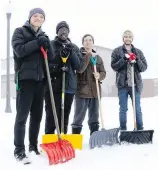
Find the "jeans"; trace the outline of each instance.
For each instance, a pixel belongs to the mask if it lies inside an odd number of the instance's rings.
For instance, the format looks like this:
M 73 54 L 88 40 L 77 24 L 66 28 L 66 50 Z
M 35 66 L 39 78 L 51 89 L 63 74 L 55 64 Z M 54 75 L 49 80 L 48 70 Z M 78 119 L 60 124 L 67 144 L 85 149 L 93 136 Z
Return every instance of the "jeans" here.
M 125 87 L 127 88 L 122 88 L 118 89 L 119 105 L 120 105 L 119 116 L 120 126 L 121 130 L 125 130 L 127 129 L 126 124 L 127 120 L 128 100 L 128 94 L 132 100 L 133 102 L 132 95 L 132 88 L 130 87 Z M 143 130 L 143 125 L 142 114 L 140 100 L 140 94 L 135 88 L 135 97 L 136 113 L 136 118 L 137 130 Z

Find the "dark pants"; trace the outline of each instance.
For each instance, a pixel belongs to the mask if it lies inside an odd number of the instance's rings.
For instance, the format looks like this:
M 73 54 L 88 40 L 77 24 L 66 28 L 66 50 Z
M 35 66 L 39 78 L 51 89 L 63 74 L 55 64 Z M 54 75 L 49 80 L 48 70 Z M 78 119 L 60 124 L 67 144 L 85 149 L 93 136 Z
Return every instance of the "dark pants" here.
M 55 124 L 53 113 L 50 97 L 50 94 L 48 90 L 46 91 L 45 92 L 45 107 L 46 115 L 45 130 L 45 134 L 54 134 L 55 132 L 56 127 Z M 73 102 L 74 94 L 68 93 L 65 94 L 64 112 L 64 132 L 66 135 L 69 121 L 69 117 L 71 109 L 72 104 Z M 56 109 L 58 120 L 60 132 L 61 132 L 61 112 L 62 114 L 61 105 L 61 93 L 54 93 L 54 97 L 56 108 Z
M 99 115 L 98 110 L 99 112 L 98 108 L 99 110 L 98 99 L 96 98 L 82 98 L 76 97 L 75 100 L 75 112 L 73 121 L 72 126 L 72 127 L 75 134 L 75 128 L 76 130 L 76 134 L 78 130 L 76 129 L 80 129 L 81 132 L 81 130 L 83 121 L 84 121 L 87 110 L 88 108 L 88 120 L 89 130 L 90 128 L 91 132 L 93 131 L 97 131 L 99 128 Z
M 127 119 L 128 101 L 128 95 L 130 96 L 133 101 L 132 96 L 132 88 L 128 87 L 130 88 L 124 88 L 118 89 L 118 93 L 120 109 L 119 115 L 120 123 L 120 127 L 122 130 L 126 130 L 127 129 L 126 125 Z M 143 125 L 142 114 L 140 102 L 140 94 L 136 89 L 135 92 L 135 97 L 136 113 L 136 118 L 137 128 L 138 130 L 142 130 L 143 129 Z
M 31 80 L 22 80 L 24 81 L 19 81 L 19 90 L 17 91 L 16 104 L 17 113 L 16 116 L 14 128 L 14 141 L 15 149 L 14 154 L 17 154 L 21 152 L 25 152 L 24 137 L 25 139 L 25 128 L 26 122 L 30 111 L 30 115 L 29 134 L 29 139 L 30 145 L 37 146 L 38 136 L 40 128 L 40 124 L 42 117 L 43 110 L 44 92 L 44 82 L 38 82 Z

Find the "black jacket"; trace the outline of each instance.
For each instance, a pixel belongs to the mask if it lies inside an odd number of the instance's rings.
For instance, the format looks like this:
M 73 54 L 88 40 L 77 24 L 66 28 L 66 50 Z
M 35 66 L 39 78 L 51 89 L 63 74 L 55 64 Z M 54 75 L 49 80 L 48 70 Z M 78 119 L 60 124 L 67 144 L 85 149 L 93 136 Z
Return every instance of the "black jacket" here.
M 116 84 L 118 88 L 126 87 L 127 83 L 127 59 L 126 61 L 125 56 L 126 50 L 124 45 L 119 47 L 118 47 L 113 50 L 111 57 L 111 66 L 114 71 L 116 71 Z M 142 51 L 140 49 L 136 48 L 132 45 L 132 51 L 136 56 L 136 63 L 134 69 L 135 67 L 135 79 L 136 87 L 139 92 L 141 92 L 143 88 L 142 78 L 140 72 L 144 72 L 147 68 L 147 62 Z
M 45 67 L 43 55 L 40 49 L 40 47 L 38 43 L 38 38 L 40 35 L 44 35 L 46 36 L 44 32 L 40 29 L 39 28 L 38 32 L 35 32 L 29 22 L 26 22 L 24 26 L 15 29 L 15 30 L 12 37 L 12 44 L 14 57 L 14 61 L 15 67 L 14 66 L 16 78 L 16 81 L 18 77 L 18 80 L 31 80 L 40 81 L 46 78 L 45 71 Z M 53 56 L 53 52 L 50 44 L 50 48 L 48 50 L 48 59 L 49 61 L 52 60 Z
M 65 85 L 65 92 L 70 93 L 75 93 L 77 88 L 77 84 L 76 73 L 80 68 L 82 63 L 82 56 L 80 52 L 78 47 L 74 44 L 71 43 L 70 39 L 68 39 L 67 42 L 72 44 L 73 48 L 72 52 L 68 58 L 66 66 L 69 68 L 68 72 L 66 72 Z M 53 50 L 54 53 L 53 54 L 54 58 L 52 62 L 50 62 L 50 68 L 52 83 L 52 85 L 54 92 L 61 92 L 62 86 L 62 73 L 63 73 L 61 69 L 63 65 L 62 60 L 60 54 L 61 50 L 63 47 L 63 45 L 59 38 L 56 36 L 54 40 L 51 41 L 51 43 Z

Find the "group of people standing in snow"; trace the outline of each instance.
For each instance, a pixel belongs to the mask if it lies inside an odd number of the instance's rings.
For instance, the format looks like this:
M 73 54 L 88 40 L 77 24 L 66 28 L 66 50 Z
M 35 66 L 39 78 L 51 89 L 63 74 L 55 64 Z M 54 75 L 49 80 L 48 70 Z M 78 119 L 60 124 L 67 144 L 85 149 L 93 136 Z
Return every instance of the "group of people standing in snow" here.
M 73 101 L 75 105 L 74 117 L 71 125 L 72 127 L 72 134 L 80 134 L 82 130 L 82 125 L 88 108 L 88 123 L 91 135 L 95 131 L 99 130 L 99 121 L 97 92 L 95 79 L 98 79 L 100 90 L 101 92 L 101 84 L 106 76 L 106 72 L 102 58 L 93 50 L 94 38 L 91 34 L 85 34 L 82 39 L 82 43 L 83 47 L 79 48 L 70 40 L 69 35 L 70 29 L 68 23 L 64 21 L 59 22 L 56 27 L 56 37 L 52 40 L 43 32 L 41 28 L 45 20 L 45 12 L 39 8 L 34 8 L 29 12 L 28 21 L 21 27 L 16 28 L 12 37 L 12 44 L 14 56 L 15 70 L 15 78 L 17 94 L 16 99 L 16 112 L 17 110 L 14 129 L 14 143 L 15 147 L 14 154 L 15 158 L 20 161 L 27 157 L 26 155 L 24 142 L 25 134 L 25 127 L 28 116 L 30 116 L 29 129 L 29 152 L 35 152 L 37 155 L 40 154 L 38 150 L 38 138 L 43 112 L 43 105 L 45 101 L 46 120 L 45 121 L 45 134 L 54 134 L 56 129 L 53 114 L 45 67 L 44 58 L 40 48 L 42 47 L 47 51 L 49 68 L 50 72 L 52 86 L 59 126 L 61 129 L 61 110 L 62 76 L 63 70 L 66 74 L 65 87 L 64 133 L 66 134 L 68 130 L 69 118 Z M 142 51 L 134 47 L 132 43 L 133 39 L 133 35 L 131 31 L 128 30 L 123 33 L 123 45 L 113 50 L 111 57 L 111 66 L 114 71 L 116 71 L 116 84 L 118 89 L 118 93 L 120 109 L 119 113 L 121 130 L 126 130 L 126 119 L 128 95 L 132 96 L 132 91 L 130 78 L 130 63 L 135 61 L 135 86 L 136 104 L 137 124 L 138 130 L 143 130 L 143 123 L 140 102 L 140 96 L 142 89 L 142 81 L 140 73 L 147 69 L 147 63 Z M 96 67 L 98 72 L 94 72 L 93 58 L 97 61 Z M 68 57 L 66 65 L 62 63 L 62 57 Z M 132 53 L 132 59 L 129 53 Z

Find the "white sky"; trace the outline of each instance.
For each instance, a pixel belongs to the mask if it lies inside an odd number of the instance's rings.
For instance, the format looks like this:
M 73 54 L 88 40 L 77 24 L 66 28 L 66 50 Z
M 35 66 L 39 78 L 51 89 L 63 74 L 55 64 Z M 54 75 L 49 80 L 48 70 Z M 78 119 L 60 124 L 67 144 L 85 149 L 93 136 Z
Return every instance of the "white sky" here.
M 95 39 L 95 44 L 98 45 L 110 48 L 114 48 L 122 44 L 122 32 L 127 29 L 133 30 L 134 36 L 134 40 L 133 44 L 137 47 L 141 49 L 144 53 L 147 59 L 149 67 L 145 74 L 148 77 L 158 77 L 158 69 L 157 65 L 158 59 L 157 60 L 158 55 L 156 50 L 158 47 L 157 39 L 158 41 L 158 0 L 91 0 L 12 0 L 12 7 L 11 30 L 11 36 L 15 28 L 23 25 L 27 19 L 29 10 L 35 7 L 39 7 L 43 8 L 46 14 L 46 22 L 44 23 L 43 30 L 53 39 L 55 35 L 56 27 L 57 23 L 63 20 L 67 21 L 70 27 L 70 39 L 80 47 L 81 45 L 81 38 L 85 33 L 89 33 L 93 35 Z M 1 24 L 0 29 L 1 37 L 0 46 L 1 58 L 6 58 L 6 8 L 7 0 L 1 0 L 0 11 L 0 16 Z

